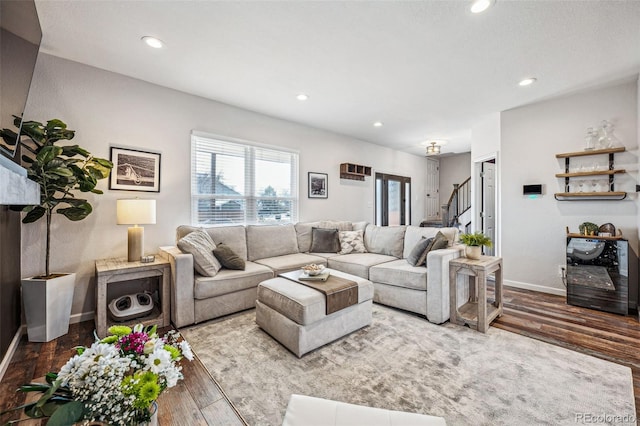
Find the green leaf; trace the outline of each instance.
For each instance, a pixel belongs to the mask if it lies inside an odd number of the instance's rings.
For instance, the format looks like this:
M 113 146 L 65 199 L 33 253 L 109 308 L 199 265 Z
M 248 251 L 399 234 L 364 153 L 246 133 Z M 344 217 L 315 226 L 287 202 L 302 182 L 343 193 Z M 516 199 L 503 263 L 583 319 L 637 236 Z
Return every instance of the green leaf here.
M 36 156 L 36 161 L 41 164 L 46 164 L 54 159 L 62 153 L 62 148 L 54 146 L 44 146 Z
M 26 216 L 23 218 L 22 223 L 32 223 L 38 220 L 44 216 L 46 212 L 46 208 L 39 206 L 35 206 L 32 210 L 28 212 Z
M 57 210 L 57 213 L 63 214 L 68 219 L 72 221 L 77 221 L 81 220 L 85 218 L 92 212 L 92 208 L 89 203 L 85 203 L 78 207 L 71 207 Z
M 59 176 L 67 177 L 71 177 L 75 175 L 73 173 L 70 169 L 66 168 L 58 167 L 57 168 L 49 170 L 50 173 L 53 173 Z
M 74 401 L 59 406 L 48 420 L 47 425 L 50 426 L 66 426 L 74 424 L 82 418 L 84 413 L 84 405 L 78 401 Z
M 105 159 L 94 157 L 93 160 L 102 166 L 106 168 L 111 169 L 113 168 L 113 163 L 110 161 Z

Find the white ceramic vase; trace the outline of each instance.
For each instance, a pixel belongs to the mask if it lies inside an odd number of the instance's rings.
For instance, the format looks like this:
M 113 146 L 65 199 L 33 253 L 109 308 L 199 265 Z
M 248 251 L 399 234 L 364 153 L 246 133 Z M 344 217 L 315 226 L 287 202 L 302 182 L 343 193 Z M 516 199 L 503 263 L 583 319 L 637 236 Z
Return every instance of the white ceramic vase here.
M 470 259 L 476 260 L 480 259 L 481 254 L 481 246 L 465 246 L 465 256 Z
M 27 324 L 28 338 L 29 342 L 48 342 L 67 333 L 69 325 L 75 285 L 76 273 L 62 274 L 52 279 L 30 278 L 22 279 L 22 296 Z

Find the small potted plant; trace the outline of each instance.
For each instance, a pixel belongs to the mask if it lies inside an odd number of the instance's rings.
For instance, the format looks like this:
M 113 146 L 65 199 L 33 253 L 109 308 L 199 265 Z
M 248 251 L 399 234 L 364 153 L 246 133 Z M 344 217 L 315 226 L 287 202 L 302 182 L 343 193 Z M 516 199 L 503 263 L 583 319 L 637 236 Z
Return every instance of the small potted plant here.
M 460 240 L 465 246 L 465 253 L 466 257 L 476 260 L 480 258 L 481 254 L 481 246 L 492 247 L 492 240 L 481 232 L 476 232 L 474 233 L 468 233 L 460 235 Z

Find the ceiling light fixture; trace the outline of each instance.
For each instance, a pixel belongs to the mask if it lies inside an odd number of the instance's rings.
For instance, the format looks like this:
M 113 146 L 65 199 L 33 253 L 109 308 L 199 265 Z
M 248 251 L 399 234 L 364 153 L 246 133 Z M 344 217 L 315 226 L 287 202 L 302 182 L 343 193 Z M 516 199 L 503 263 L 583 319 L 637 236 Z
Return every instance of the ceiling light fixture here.
M 426 148 L 426 155 L 428 156 L 439 155 L 441 151 L 441 146 L 438 145 L 436 141 L 431 141 L 429 145 Z
M 309 99 L 309 96 L 307 94 L 301 93 L 296 96 L 297 101 L 298 100 L 301 101 L 305 101 Z
M 377 121 L 373 123 L 373 126 L 376 127 L 382 127 L 383 125 L 383 123 L 379 121 Z
M 528 86 L 532 84 L 537 81 L 537 79 L 532 77 L 528 78 L 526 78 L 522 80 L 518 83 L 520 87 L 521 86 Z
M 149 46 L 153 48 L 159 49 L 163 47 L 164 46 L 164 42 L 159 39 L 156 38 L 151 36 L 145 36 L 140 39 L 144 42 Z
M 475 14 L 480 13 L 484 11 L 493 5 L 494 1 L 492 0 L 474 0 L 470 8 L 470 11 Z

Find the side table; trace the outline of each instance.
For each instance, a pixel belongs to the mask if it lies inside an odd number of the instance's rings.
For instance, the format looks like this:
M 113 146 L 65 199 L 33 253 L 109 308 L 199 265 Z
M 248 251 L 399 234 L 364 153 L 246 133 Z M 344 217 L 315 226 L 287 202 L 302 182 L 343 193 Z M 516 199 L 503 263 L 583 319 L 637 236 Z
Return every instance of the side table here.
M 109 326 L 116 324 L 121 325 L 132 325 L 136 324 L 151 325 L 156 324 L 160 327 L 170 326 L 170 262 L 156 255 L 154 262 L 147 263 L 135 262 L 128 262 L 126 258 L 96 260 L 96 312 L 95 319 L 97 335 L 101 338 L 105 337 Z M 153 277 L 158 277 L 158 284 L 159 306 L 154 306 L 153 311 L 144 317 L 120 322 L 112 321 L 108 316 L 108 289 L 111 284 L 119 283 Z
M 461 325 L 468 325 L 485 334 L 491 322 L 497 317 L 502 315 L 503 311 L 502 292 L 503 288 L 502 269 L 502 257 L 481 256 L 479 260 L 475 260 L 463 257 L 454 259 L 449 262 L 450 304 L 450 322 Z M 457 275 L 465 275 L 469 277 L 469 292 L 470 300 L 458 308 L 457 281 Z M 492 304 L 487 302 L 487 276 L 493 273 L 495 274 L 495 300 Z

